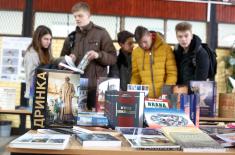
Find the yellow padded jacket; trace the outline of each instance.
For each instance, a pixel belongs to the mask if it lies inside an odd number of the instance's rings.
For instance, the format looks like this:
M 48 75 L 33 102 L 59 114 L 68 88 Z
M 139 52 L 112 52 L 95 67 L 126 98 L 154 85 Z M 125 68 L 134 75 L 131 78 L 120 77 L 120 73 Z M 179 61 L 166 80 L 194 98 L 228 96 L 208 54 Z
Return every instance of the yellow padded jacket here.
M 142 48 L 138 47 L 133 50 L 132 55 L 132 71 L 131 84 L 138 84 L 149 85 L 149 93 L 148 97 L 155 98 L 159 97 L 161 94 L 161 89 L 164 84 L 168 85 L 172 85 L 176 84 L 177 78 L 177 70 L 175 58 L 171 47 L 167 44 L 165 42 L 158 34 L 156 34 L 156 38 L 154 44 L 152 48 L 152 68 L 151 65 L 151 50 L 145 52 Z M 153 80 L 152 78 L 151 71 L 151 67 L 153 72 Z M 155 87 L 155 94 L 157 95 L 154 95 L 153 87 Z

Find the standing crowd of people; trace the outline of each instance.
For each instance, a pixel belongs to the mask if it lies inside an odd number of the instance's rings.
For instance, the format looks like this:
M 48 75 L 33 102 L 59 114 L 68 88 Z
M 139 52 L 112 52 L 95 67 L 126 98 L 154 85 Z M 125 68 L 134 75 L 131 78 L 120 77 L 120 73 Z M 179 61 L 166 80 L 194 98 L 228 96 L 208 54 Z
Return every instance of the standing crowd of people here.
M 32 41 L 27 50 L 24 60 L 26 75 L 26 90 L 25 97 L 29 99 L 30 93 L 30 86 L 32 86 L 35 69 L 39 67 L 50 67 L 50 64 L 58 64 L 59 61 L 63 61 L 65 55 L 69 55 L 77 66 L 85 54 L 88 54 L 89 65 L 86 68 L 84 74 L 80 76 L 88 79 L 88 93 L 87 108 L 90 109 L 95 108 L 97 79 L 100 77 L 116 77 L 120 78 L 120 88 L 125 91 L 127 88 L 127 83 L 149 85 L 149 97 L 153 98 L 157 98 L 161 95 L 160 91 L 163 85 L 188 84 L 190 80 L 207 80 L 209 67 L 209 58 L 206 50 L 201 47 L 201 39 L 192 32 L 192 25 L 187 22 L 178 23 L 175 28 L 176 33 L 176 37 L 179 43 L 175 46 L 174 51 L 164 40 L 160 33 L 151 31 L 142 26 L 138 26 L 133 34 L 127 31 L 122 31 L 117 34 L 118 42 L 121 48 L 118 52 L 116 52 L 112 39 L 106 30 L 102 27 L 96 25 L 90 20 L 91 14 L 90 9 L 88 4 L 84 2 L 79 2 L 72 7 L 72 13 L 75 19 L 77 25 L 76 30 L 69 34 L 65 41 L 59 58 L 53 58 L 51 50 L 51 46 L 52 34 L 50 29 L 45 26 L 39 26 L 34 33 Z M 139 47 L 134 48 L 134 38 Z M 110 66 L 109 73 L 107 73 L 107 66 Z

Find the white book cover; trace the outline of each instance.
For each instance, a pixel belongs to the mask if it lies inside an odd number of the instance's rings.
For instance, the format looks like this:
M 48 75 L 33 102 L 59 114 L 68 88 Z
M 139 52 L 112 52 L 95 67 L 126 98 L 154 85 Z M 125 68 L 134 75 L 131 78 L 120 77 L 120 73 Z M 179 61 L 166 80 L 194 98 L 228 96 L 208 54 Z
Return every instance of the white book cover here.
M 61 134 L 35 134 L 27 133 L 10 142 L 9 146 L 13 148 L 21 148 L 38 149 L 42 149 L 59 150 L 64 150 L 67 146 L 69 142 L 70 136 L 71 135 Z

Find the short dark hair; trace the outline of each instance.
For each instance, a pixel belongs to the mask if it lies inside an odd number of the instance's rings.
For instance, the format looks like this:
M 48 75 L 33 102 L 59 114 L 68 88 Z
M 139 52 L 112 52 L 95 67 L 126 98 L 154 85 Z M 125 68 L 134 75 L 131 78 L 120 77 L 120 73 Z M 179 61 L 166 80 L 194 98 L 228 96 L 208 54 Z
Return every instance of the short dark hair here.
M 138 26 L 135 30 L 134 37 L 135 35 L 135 39 L 138 43 L 141 39 L 145 34 L 149 33 L 148 29 L 142 26 Z
M 85 2 L 79 2 L 74 5 L 73 6 L 71 10 L 72 13 L 82 10 L 84 10 L 90 12 L 90 8 L 88 4 Z
M 135 35 L 128 31 L 122 31 L 117 34 L 118 43 L 123 43 L 124 44 L 128 38 L 133 38 L 134 36 Z
M 188 30 L 192 31 L 192 25 L 188 22 L 181 22 L 177 24 L 175 28 L 175 30 L 176 32 L 181 31 L 186 31 Z

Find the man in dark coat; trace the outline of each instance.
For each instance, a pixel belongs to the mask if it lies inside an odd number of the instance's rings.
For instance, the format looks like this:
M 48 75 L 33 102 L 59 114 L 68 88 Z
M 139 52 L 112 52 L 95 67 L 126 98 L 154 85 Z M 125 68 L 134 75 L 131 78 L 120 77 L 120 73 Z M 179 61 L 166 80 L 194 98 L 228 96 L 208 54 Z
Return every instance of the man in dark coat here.
M 84 78 L 88 78 L 88 96 L 87 100 L 88 104 L 87 106 L 89 110 L 96 106 L 95 105 L 96 97 L 96 91 L 97 79 L 100 77 L 107 77 L 107 66 L 112 65 L 116 63 L 116 51 L 110 36 L 107 31 L 103 28 L 94 24 L 90 20 L 90 9 L 87 3 L 83 2 L 79 2 L 72 7 L 72 12 L 75 19 L 77 25 L 76 30 L 69 35 L 65 40 L 63 48 L 60 56 L 69 55 L 77 66 L 79 64 L 84 55 L 88 53 L 89 64 L 84 71 L 84 75 L 81 76 Z M 71 37 L 75 41 L 71 42 Z
M 209 66 L 209 56 L 207 52 L 203 47 L 202 49 L 201 40 L 197 35 L 193 34 L 192 33 L 192 26 L 190 23 L 186 22 L 182 22 L 177 24 L 175 28 L 177 40 L 178 40 L 179 44 L 177 44 L 174 50 L 178 72 L 178 75 L 177 84 L 189 84 L 189 81 L 192 80 L 204 81 L 207 80 L 208 76 Z
M 131 79 L 132 66 L 131 63 L 131 54 L 133 50 L 134 46 L 133 38 L 134 36 L 133 34 L 127 31 L 122 31 L 117 34 L 118 39 L 118 42 L 121 48 L 120 48 L 116 64 L 110 67 L 109 77 L 119 77 L 120 79 L 120 89 L 124 91 L 128 90 L 127 89 L 127 84 L 129 84 Z

